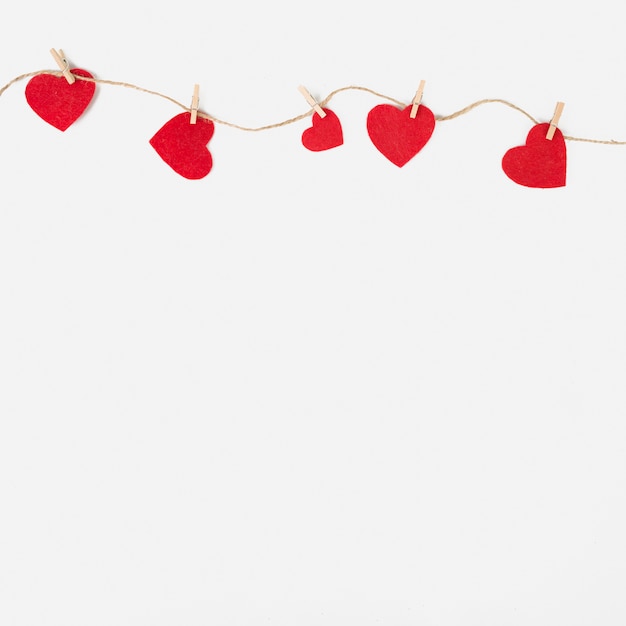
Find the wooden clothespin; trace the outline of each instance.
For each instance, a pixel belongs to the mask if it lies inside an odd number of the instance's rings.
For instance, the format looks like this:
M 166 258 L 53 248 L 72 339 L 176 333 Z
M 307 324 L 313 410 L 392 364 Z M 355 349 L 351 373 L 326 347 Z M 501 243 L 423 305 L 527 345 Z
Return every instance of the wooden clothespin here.
M 421 80 L 418 88 L 412 102 L 412 106 L 410 114 L 410 119 L 415 119 L 417 114 L 418 109 L 422 99 L 425 84 L 425 80 Z
M 564 102 L 557 102 L 557 103 L 553 117 L 550 123 L 549 128 L 546 135 L 546 139 L 552 140 L 554 135 L 561 115 L 564 107 Z
M 197 120 L 198 109 L 199 103 L 199 85 L 194 83 L 194 88 L 191 106 L 191 111 L 190 124 L 196 124 Z
M 300 85 L 298 89 L 310 105 L 321 118 L 324 118 L 326 115 L 325 111 L 322 108 L 304 86 Z
M 62 72 L 64 76 L 69 84 L 73 84 L 75 81 L 75 77 L 71 72 L 68 64 L 62 49 L 57 52 L 54 48 L 50 50 L 52 55 Z

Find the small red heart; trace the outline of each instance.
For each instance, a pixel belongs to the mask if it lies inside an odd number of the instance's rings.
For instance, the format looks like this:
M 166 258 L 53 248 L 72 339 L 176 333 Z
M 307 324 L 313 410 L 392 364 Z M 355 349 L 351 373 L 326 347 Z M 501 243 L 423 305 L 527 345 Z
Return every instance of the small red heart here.
M 375 146 L 386 158 L 399 167 L 403 166 L 421 150 L 429 140 L 434 130 L 435 120 L 433 113 L 427 107 L 420 105 L 414 120 L 410 116 L 412 104 L 401 110 L 391 104 L 383 104 L 375 107 L 369 112 L 367 119 L 367 129 L 371 140 Z
M 304 131 L 302 135 L 302 144 L 308 149 L 312 151 L 321 151 L 330 149 L 339 146 L 343 144 L 343 135 L 340 120 L 332 110 L 324 108 L 323 111 L 327 114 L 323 118 L 315 111 L 312 119 L 312 126 Z
M 95 83 L 90 81 L 76 80 L 73 84 L 69 84 L 65 78 L 47 74 L 40 74 L 33 77 L 28 83 L 25 90 L 25 94 L 28 104 L 42 119 L 63 132 L 78 119 L 87 107 L 92 99 L 95 91 Z M 85 70 L 79 69 L 72 69 L 72 75 L 93 78 L 91 74 Z
M 547 140 L 546 135 L 550 125 L 546 123 L 534 125 L 528 134 L 525 145 L 512 148 L 507 151 L 502 160 L 502 167 L 506 175 L 515 182 L 528 187 L 541 188 L 552 188 L 566 186 L 566 147 L 564 138 L 560 130 L 556 129 L 552 140 Z
M 204 177 L 212 170 L 212 157 L 207 145 L 214 133 L 214 122 L 198 116 L 196 124 L 191 124 L 189 111 L 175 116 L 166 123 L 150 140 L 150 144 L 167 164 L 180 175 L 188 179 L 200 179 Z

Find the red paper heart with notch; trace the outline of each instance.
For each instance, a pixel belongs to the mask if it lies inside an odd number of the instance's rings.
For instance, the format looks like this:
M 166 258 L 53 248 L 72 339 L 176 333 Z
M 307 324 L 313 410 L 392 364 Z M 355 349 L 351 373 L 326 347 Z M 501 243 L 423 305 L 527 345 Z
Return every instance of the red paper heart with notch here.
M 188 179 L 200 179 L 206 176 L 212 169 L 212 157 L 207 145 L 214 133 L 214 123 L 209 119 L 198 117 L 196 124 L 190 124 L 190 112 L 185 112 L 172 118 L 151 138 L 149 142 L 159 155 L 175 172 Z
M 399 167 L 403 166 L 417 154 L 426 144 L 432 135 L 435 125 L 435 119 L 432 111 L 423 105 L 420 105 L 415 118 L 410 118 L 411 104 L 402 110 L 390 104 L 384 104 L 374 107 L 369 113 L 367 119 L 367 129 L 371 140 L 375 146 L 386 158 Z
M 502 160 L 502 167 L 506 175 L 515 182 L 524 186 L 536 188 L 552 188 L 566 186 L 566 147 L 564 138 L 558 127 L 550 141 L 545 137 L 551 124 L 543 123 L 534 126 L 528 134 L 525 145 L 512 148 L 507 151 Z
M 95 92 L 95 83 L 90 81 L 76 80 L 72 85 L 62 76 L 56 76 L 48 74 L 40 74 L 33 77 L 26 86 L 25 93 L 28 104 L 43 120 L 60 130 L 64 131 L 76 121 L 83 113 L 91 101 Z M 72 75 L 93 78 L 90 73 L 82 69 L 72 69 Z
M 323 118 L 315 111 L 312 119 L 312 126 L 304 131 L 302 135 L 302 144 L 308 149 L 312 151 L 324 151 L 339 146 L 343 144 L 343 135 L 340 120 L 332 110 L 324 108 L 323 111 L 327 114 Z

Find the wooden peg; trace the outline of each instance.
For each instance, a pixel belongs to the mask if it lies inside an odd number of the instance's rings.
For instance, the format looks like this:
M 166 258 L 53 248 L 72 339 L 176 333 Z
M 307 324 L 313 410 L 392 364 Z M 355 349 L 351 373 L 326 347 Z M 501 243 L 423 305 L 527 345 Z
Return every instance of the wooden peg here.
M 322 118 L 326 117 L 326 113 L 304 86 L 300 85 L 298 89 L 310 105 L 318 114 Z
M 191 111 L 190 124 L 196 124 L 197 120 L 198 109 L 199 103 L 199 85 L 194 83 L 194 88 L 191 107 Z
M 73 84 L 75 81 L 75 77 L 71 72 L 68 64 L 62 49 L 57 52 L 54 48 L 50 50 L 52 55 L 62 72 L 69 84 Z
M 554 135 L 560 118 L 564 107 L 564 102 L 557 102 L 556 108 L 548 130 L 546 135 L 546 139 L 552 140 Z
M 412 102 L 412 106 L 410 114 L 410 119 L 415 119 L 417 114 L 418 109 L 422 99 L 425 84 L 425 80 L 421 80 L 418 88 Z

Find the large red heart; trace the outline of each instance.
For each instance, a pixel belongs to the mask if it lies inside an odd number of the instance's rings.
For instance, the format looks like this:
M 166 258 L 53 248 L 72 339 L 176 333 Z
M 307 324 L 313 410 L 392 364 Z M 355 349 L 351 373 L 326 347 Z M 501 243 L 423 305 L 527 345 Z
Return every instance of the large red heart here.
M 323 110 L 327 115 L 322 118 L 316 111 L 313 115 L 312 122 L 312 127 L 305 130 L 302 135 L 302 144 L 308 149 L 312 151 L 321 151 L 333 148 L 343 144 L 343 135 L 340 120 L 332 110 L 324 108 Z
M 429 140 L 434 130 L 435 120 L 433 112 L 421 104 L 414 119 L 410 117 L 412 104 L 401 110 L 391 104 L 383 104 L 375 107 L 369 112 L 367 119 L 367 129 L 371 140 L 376 147 L 386 158 L 399 167 L 403 166 L 421 150 Z
M 560 130 L 556 129 L 552 140 L 547 140 L 546 135 L 550 125 L 546 123 L 534 125 L 528 134 L 525 145 L 512 148 L 507 151 L 502 160 L 502 167 L 507 176 L 520 185 L 538 188 L 550 188 L 566 186 L 566 147 L 564 138 Z
M 167 164 L 180 175 L 188 179 L 201 179 L 211 171 L 212 165 L 212 157 L 207 145 L 214 133 L 214 121 L 198 116 L 196 124 L 190 124 L 190 113 L 186 112 L 178 115 L 169 120 L 150 140 L 150 144 Z
M 77 80 L 72 84 L 68 83 L 65 77 L 46 74 L 40 74 L 33 77 L 28 83 L 25 90 L 26 99 L 31 108 L 44 120 L 59 130 L 64 131 L 77 120 L 87 107 L 92 99 L 95 91 L 95 83 L 91 81 Z M 72 75 L 94 78 L 90 73 L 82 69 L 72 69 Z

